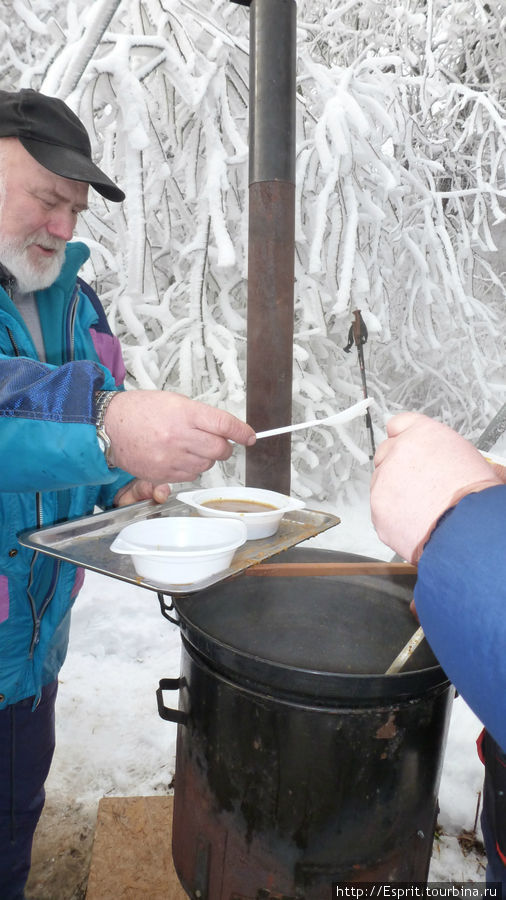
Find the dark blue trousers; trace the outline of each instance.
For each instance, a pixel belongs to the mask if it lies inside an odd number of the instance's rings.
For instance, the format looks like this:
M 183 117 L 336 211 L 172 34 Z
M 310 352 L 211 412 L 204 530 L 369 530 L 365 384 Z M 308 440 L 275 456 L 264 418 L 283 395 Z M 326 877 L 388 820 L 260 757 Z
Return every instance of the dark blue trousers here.
M 506 897 L 506 755 L 488 733 L 484 730 L 479 740 L 479 750 L 480 756 L 485 766 L 485 774 L 483 796 L 483 809 L 481 819 L 482 830 L 487 857 L 487 883 L 500 883 Z
M 4 900 L 23 900 L 25 884 L 29 874 L 33 836 L 43 807 L 45 798 L 44 783 L 47 777 L 53 756 L 55 741 L 54 714 L 57 689 L 57 680 L 43 689 L 41 699 L 35 710 L 33 710 L 33 697 L 0 710 L 0 897 Z

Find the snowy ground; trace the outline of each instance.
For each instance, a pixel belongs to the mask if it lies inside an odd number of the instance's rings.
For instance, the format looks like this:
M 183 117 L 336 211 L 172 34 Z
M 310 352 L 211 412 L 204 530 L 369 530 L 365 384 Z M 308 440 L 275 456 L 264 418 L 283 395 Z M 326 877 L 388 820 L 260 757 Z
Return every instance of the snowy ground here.
M 163 795 L 170 790 L 174 771 L 176 727 L 158 717 L 155 694 L 159 678 L 179 675 L 180 642 L 178 629 L 161 616 L 155 593 L 89 572 L 74 613 L 70 651 L 62 671 L 57 711 L 57 751 L 47 786 L 49 813 L 56 803 L 60 816 L 68 815 L 67 832 L 76 844 L 72 851 L 76 867 L 83 847 L 90 847 L 98 800 L 103 796 Z M 477 801 L 482 782 L 482 767 L 476 755 L 475 741 L 482 727 L 460 698 L 455 702 L 440 792 L 440 837 L 435 841 L 430 880 L 445 881 L 484 881 L 483 857 L 473 851 L 464 857 L 457 839 L 462 830 L 473 831 Z M 352 509 L 332 510 L 341 517 L 341 525 L 311 541 L 311 546 L 344 550 L 384 559 L 392 559 L 392 552 L 378 541 L 369 519 L 366 494 Z M 69 900 L 84 893 L 45 893 L 40 889 L 29 897 Z M 72 833 L 72 810 L 82 813 L 83 828 Z M 44 870 L 44 860 L 39 859 L 39 871 Z M 62 848 L 46 852 L 64 854 Z M 307 504 L 321 510 L 322 504 Z M 38 856 L 45 853 L 43 843 Z

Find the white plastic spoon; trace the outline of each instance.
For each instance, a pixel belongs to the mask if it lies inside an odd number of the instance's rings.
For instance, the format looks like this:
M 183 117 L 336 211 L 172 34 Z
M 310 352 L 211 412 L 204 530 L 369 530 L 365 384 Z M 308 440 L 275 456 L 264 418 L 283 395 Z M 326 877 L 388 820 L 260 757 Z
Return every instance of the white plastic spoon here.
M 294 424 L 257 433 L 256 434 L 257 440 L 262 438 L 269 437 L 294 431 L 322 425 L 332 425 L 347 422 L 355 418 L 364 413 L 373 401 L 373 398 L 366 398 L 350 407 L 330 416 L 301 423 Z

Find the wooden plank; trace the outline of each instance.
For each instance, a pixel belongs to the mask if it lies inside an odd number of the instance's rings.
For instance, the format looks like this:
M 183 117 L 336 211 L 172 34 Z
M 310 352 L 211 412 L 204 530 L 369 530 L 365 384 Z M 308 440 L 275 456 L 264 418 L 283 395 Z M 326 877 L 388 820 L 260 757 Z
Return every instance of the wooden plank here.
M 188 896 L 181 886 L 173 865 L 171 848 L 173 797 L 115 797 L 100 799 L 86 896 L 86 900 L 166 900 L 188 900 Z
M 417 574 L 417 567 L 403 562 L 372 562 L 347 562 L 283 563 L 259 563 L 248 568 L 244 574 L 248 576 L 271 577 L 309 577 L 363 575 L 403 576 L 408 575 L 412 576 Z

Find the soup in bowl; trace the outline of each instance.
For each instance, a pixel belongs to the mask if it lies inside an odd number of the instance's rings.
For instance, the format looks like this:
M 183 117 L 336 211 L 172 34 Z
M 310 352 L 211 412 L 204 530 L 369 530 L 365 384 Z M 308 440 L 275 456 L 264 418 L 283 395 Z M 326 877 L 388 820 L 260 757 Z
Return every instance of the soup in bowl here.
M 290 510 L 304 508 L 305 502 L 274 491 L 236 485 L 218 487 L 178 493 L 177 498 L 195 509 L 203 517 L 224 517 L 241 519 L 246 524 L 248 541 L 271 536 L 277 532 L 284 514 Z

